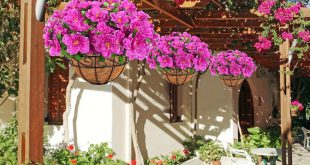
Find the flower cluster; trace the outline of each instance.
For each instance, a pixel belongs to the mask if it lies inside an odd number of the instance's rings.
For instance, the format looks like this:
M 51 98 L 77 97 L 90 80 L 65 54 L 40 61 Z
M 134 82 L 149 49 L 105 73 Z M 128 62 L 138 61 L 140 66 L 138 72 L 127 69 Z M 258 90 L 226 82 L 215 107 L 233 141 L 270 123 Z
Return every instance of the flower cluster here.
M 287 39 L 291 41 L 292 39 L 293 41 L 293 34 L 289 32 L 282 32 L 281 36 L 282 38 L 282 39 L 286 40 Z
M 147 161 L 147 165 L 158 165 L 175 164 L 181 164 L 181 163 L 186 161 L 190 159 L 191 158 L 190 153 L 188 149 L 184 149 L 183 151 L 177 151 L 172 153 L 172 155 L 168 156 L 164 156 L 152 158 Z
M 301 111 L 304 109 L 304 108 L 302 104 L 297 100 L 296 100 L 292 102 L 291 101 L 291 105 L 290 109 L 293 111 L 298 111 L 296 110 Z
M 259 36 L 259 42 L 255 43 L 254 47 L 255 47 L 258 52 L 269 50 L 272 46 L 272 44 L 270 40 L 261 36 Z
M 185 32 L 183 33 L 175 32 L 170 35 L 162 36 L 159 40 L 158 38 L 157 44 L 154 48 L 151 54 L 148 58 L 147 61 L 151 68 L 153 69 L 157 67 L 164 69 L 182 69 L 180 70 L 192 69 L 198 72 L 198 71 L 202 72 L 206 70 L 210 63 L 211 53 L 209 49 L 207 44 L 203 42 L 197 37 L 189 34 Z
M 264 0 L 258 8 L 258 11 L 263 14 L 268 15 L 270 14 L 271 10 L 271 8 L 275 5 L 276 1 L 274 0 L 266 0 L 265 2 Z
M 251 76 L 256 69 L 256 66 L 252 58 L 248 57 L 247 54 L 237 50 L 227 50 L 229 51 L 219 53 L 218 55 L 212 58 L 210 69 L 212 75 L 217 75 L 226 76 L 230 75 L 233 76 L 246 78 Z
M 310 31 L 308 30 L 304 31 L 302 31 L 298 33 L 298 37 L 300 38 L 305 42 L 309 42 L 310 40 Z
M 269 50 L 272 46 L 272 44 L 278 46 L 283 43 L 287 39 L 291 41 L 297 38 L 297 43 L 293 52 L 297 54 L 299 58 L 303 57 L 305 52 L 309 51 L 309 48 L 306 43 L 310 41 L 309 37 L 310 35 L 308 30 L 305 30 L 305 27 L 307 27 L 307 22 L 302 18 L 301 11 L 302 3 L 298 2 L 297 3 L 285 1 L 267 0 L 262 0 L 258 8 L 258 11 L 263 14 L 262 16 L 265 20 L 262 25 L 263 31 L 261 36 L 259 36 L 259 40 L 254 46 L 258 52 Z M 290 29 L 284 29 L 280 30 L 277 28 L 286 24 L 289 25 Z
M 278 8 L 275 12 L 275 17 L 281 24 L 285 24 L 288 23 L 288 22 L 293 20 L 295 14 L 299 13 L 301 8 L 301 3 L 296 3 L 296 4 L 290 7 L 286 8 Z
M 61 56 L 72 57 L 75 55 L 100 55 L 106 58 L 113 56 L 111 55 L 122 56 L 126 55 L 131 60 L 135 59 L 142 60 L 146 58 L 148 54 L 152 49 L 155 39 L 160 36 L 154 32 L 154 26 L 149 21 L 150 16 L 142 11 L 138 11 L 135 5 L 128 0 L 95 0 L 97 1 L 86 0 L 82 1 L 78 0 L 71 0 L 63 10 L 54 12 L 45 25 L 44 32 L 45 47 L 48 48 L 51 56 Z

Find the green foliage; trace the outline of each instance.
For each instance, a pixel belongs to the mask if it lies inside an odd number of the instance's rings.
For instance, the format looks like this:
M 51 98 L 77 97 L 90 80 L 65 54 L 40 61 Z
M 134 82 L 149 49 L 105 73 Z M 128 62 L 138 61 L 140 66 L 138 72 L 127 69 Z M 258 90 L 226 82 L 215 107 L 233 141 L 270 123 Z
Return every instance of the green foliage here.
M 126 163 L 122 161 L 118 160 L 113 160 L 112 158 L 113 152 L 111 148 L 109 148 L 107 143 L 100 143 L 102 144 L 90 145 L 90 146 L 87 151 L 79 151 L 74 149 L 74 148 L 70 149 L 69 147 L 65 146 L 64 146 L 54 149 L 49 150 L 45 156 L 44 162 L 45 164 L 54 165 L 65 165 L 76 164 L 72 162 L 74 162 L 78 165 L 86 164 L 89 165 L 125 165 Z
M 17 129 L 17 120 L 15 117 L 11 119 L 9 123 L 4 129 L 0 131 L 0 165 L 16 165 L 17 163 L 17 155 L 18 145 L 17 138 L 18 134 Z
M 184 151 L 178 151 L 174 152 L 170 155 L 169 156 L 165 156 L 163 155 L 159 157 L 155 157 L 147 160 L 146 163 L 148 165 L 177 165 L 190 159 L 191 158 L 190 153 L 187 152 L 187 150 L 182 150 Z
M 280 148 L 281 146 L 280 131 L 280 127 L 276 125 L 272 125 L 265 130 L 263 130 L 258 127 L 249 128 L 248 130 L 250 134 L 245 136 L 244 139 L 243 143 L 241 142 L 234 142 L 234 143 L 231 148 L 240 149 L 247 151 L 254 160 L 257 161 L 258 159 L 257 155 L 253 155 L 251 152 L 252 149 L 259 148 Z
M 195 136 L 187 138 L 183 143 L 184 148 L 189 150 L 192 156 L 194 156 L 197 150 L 206 143 L 208 142 L 204 137 L 197 135 L 195 135 Z
M 220 160 L 222 156 L 226 155 L 225 151 L 222 145 L 217 142 L 210 140 L 209 141 L 199 148 L 198 151 L 200 159 L 201 159 L 206 162 L 217 161 L 215 160 Z
M 19 21 L 20 13 L 20 7 L 18 1 L 14 0 L 2 0 L 0 3 L 0 17 L 1 21 L 0 26 L 0 97 L 2 97 L 4 93 L 8 93 L 10 95 L 17 95 L 18 87 L 18 65 L 19 43 L 20 19 Z

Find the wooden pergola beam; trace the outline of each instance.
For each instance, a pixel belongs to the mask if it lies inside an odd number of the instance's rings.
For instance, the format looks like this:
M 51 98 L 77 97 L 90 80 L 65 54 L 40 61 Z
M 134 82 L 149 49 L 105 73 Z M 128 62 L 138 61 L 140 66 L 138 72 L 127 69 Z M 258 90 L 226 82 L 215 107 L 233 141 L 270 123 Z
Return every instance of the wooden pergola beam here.
M 21 0 L 21 7 L 20 42 L 19 65 L 19 87 L 18 122 L 18 163 L 19 165 L 31 162 L 31 164 L 43 164 L 43 144 L 44 104 L 44 56 L 45 52 L 44 50 L 43 33 L 44 23 L 36 22 L 35 13 L 35 8 L 36 0 Z
M 181 24 L 188 28 L 194 28 L 195 26 L 195 24 L 192 18 L 186 15 L 181 13 L 178 9 L 170 5 L 167 1 L 163 0 L 142 0 L 142 2 L 164 14 L 180 23 Z

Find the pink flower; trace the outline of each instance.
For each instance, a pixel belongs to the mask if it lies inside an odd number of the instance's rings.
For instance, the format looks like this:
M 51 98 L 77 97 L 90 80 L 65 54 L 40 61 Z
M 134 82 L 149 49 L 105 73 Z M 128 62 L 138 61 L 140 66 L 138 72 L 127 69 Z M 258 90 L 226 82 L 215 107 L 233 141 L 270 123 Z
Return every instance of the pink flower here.
M 302 39 L 304 42 L 308 42 L 310 39 L 310 31 L 308 30 L 304 31 L 302 31 L 298 33 L 298 37 Z
M 266 0 L 262 2 L 258 8 L 258 11 L 263 14 L 267 15 L 271 14 L 270 13 L 271 8 L 275 5 L 276 1 L 274 0 Z
M 184 149 L 183 152 L 186 156 L 187 155 L 189 154 L 189 150 L 188 149 Z
M 85 16 L 93 22 L 98 22 L 107 21 L 108 19 L 108 11 L 104 10 L 101 10 L 100 6 L 95 6 L 93 7 L 87 11 L 86 10 Z
M 251 76 L 256 69 L 255 63 L 254 63 L 253 59 L 249 57 L 244 53 L 237 50 L 229 50 L 225 52 L 220 52 L 218 55 L 213 57 L 210 66 L 210 71 L 212 75 L 228 75 L 240 77 L 239 76 L 246 78 Z
M 55 36 L 52 41 L 52 43 L 49 50 L 50 56 L 60 56 L 61 48 L 60 44 L 57 38 Z
M 186 68 L 191 68 L 192 66 L 191 62 L 187 56 L 183 55 L 184 56 L 175 56 L 175 60 L 176 66 L 183 70 L 188 69 Z
M 278 8 L 275 12 L 275 17 L 281 24 L 285 24 L 292 20 L 294 16 L 294 13 L 288 8 Z
M 254 47 L 255 47 L 258 52 L 259 52 L 263 51 L 268 50 L 270 49 L 272 45 L 271 41 L 266 38 L 265 38 L 261 36 L 259 36 L 259 42 L 255 43 Z
M 76 31 L 81 32 L 85 31 L 89 29 L 89 25 L 85 23 L 84 24 L 84 20 L 83 16 L 79 10 L 75 9 L 73 9 L 66 11 L 67 14 L 65 15 L 63 19 L 64 23 L 68 24 L 71 30 L 72 30 Z
M 288 8 L 289 10 L 295 14 L 299 13 L 301 8 L 301 3 L 299 2 L 294 5 Z
M 121 12 L 113 13 L 109 16 L 111 16 L 111 20 L 117 24 L 115 25 L 119 28 L 122 28 L 128 23 L 129 19 L 129 18 L 125 11 L 119 11 Z
M 89 50 L 89 39 L 86 37 L 78 33 L 76 34 L 69 34 L 64 36 L 62 40 L 62 41 L 67 47 L 67 52 L 72 55 L 74 55 L 78 53 L 86 54 Z
M 173 59 L 171 57 L 165 56 L 159 56 L 157 59 L 159 63 L 161 68 L 172 67 L 173 67 Z
M 206 70 L 208 63 L 207 65 L 207 61 L 205 61 L 205 58 L 194 58 L 193 61 L 194 67 L 196 71 L 202 71 L 202 72 Z
M 284 40 L 289 39 L 289 40 L 293 40 L 293 36 L 292 33 L 288 32 L 283 32 L 281 35 Z

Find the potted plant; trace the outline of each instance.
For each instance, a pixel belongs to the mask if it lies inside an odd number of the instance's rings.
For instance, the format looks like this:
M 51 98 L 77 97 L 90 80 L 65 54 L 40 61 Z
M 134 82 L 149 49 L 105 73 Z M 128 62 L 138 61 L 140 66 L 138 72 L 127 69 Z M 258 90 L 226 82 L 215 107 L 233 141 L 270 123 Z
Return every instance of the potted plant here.
M 212 164 L 213 165 L 218 165 L 222 164 L 220 162 L 221 157 L 225 155 L 225 151 L 221 144 L 212 140 L 210 140 L 207 142 L 202 146 L 198 149 L 198 155 L 200 159 L 206 162 L 211 162 Z
M 299 112 L 303 110 L 304 108 L 302 104 L 297 100 L 296 100 L 292 102 L 291 103 L 290 109 L 291 111 L 291 116 L 295 117 L 298 116 Z
M 123 71 L 128 60 L 144 60 L 148 55 L 151 50 L 154 43 L 154 39 L 159 36 L 153 30 L 153 26 L 149 21 L 150 16 L 142 11 L 138 11 L 135 5 L 128 0 L 120 1 L 122 0 L 103 1 L 97 0 L 93 1 L 89 0 L 82 1 L 78 0 L 73 0 L 67 3 L 65 9 L 55 11 L 48 20 L 44 29 L 45 48 L 49 49 L 50 56 L 55 56 L 66 57 L 75 70 L 76 74 L 93 84 L 104 84 L 117 78 Z
M 231 87 L 235 87 L 241 84 L 244 79 L 251 76 L 256 69 L 256 66 L 252 58 L 248 57 L 246 53 L 236 50 L 229 50 L 225 52 L 221 52 L 216 56 L 212 58 L 210 69 L 212 75 L 218 75 L 227 86 Z
M 166 79 L 169 83 L 177 85 L 182 85 L 191 80 L 196 72 L 203 72 L 209 67 L 211 57 L 211 53 L 209 49 L 207 44 L 203 42 L 196 36 L 192 36 L 186 32 L 182 33 L 174 32 L 169 35 L 163 36 L 157 40 L 156 45 L 147 60 L 148 63 L 151 69 L 157 68 L 162 74 L 164 79 Z

